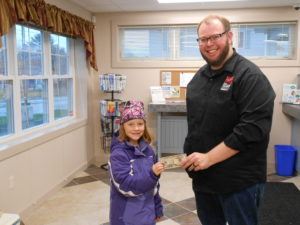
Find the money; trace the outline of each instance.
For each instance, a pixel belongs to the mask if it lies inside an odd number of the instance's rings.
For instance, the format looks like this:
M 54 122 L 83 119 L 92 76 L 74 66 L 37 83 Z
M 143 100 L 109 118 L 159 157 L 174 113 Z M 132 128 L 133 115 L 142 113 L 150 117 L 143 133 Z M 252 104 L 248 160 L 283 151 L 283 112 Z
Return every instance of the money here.
M 180 163 L 182 160 L 182 159 L 186 157 L 186 154 L 177 154 L 175 155 L 168 156 L 164 157 L 161 157 L 159 161 L 164 163 L 165 169 L 169 169 L 176 168 L 180 167 Z

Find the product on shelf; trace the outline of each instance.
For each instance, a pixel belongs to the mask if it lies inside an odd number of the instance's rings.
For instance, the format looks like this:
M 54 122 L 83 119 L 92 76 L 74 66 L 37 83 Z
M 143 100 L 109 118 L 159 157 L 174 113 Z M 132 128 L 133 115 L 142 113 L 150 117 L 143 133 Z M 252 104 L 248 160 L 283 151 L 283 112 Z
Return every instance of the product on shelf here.
M 110 150 L 111 139 L 114 133 L 119 130 L 120 124 L 120 109 L 122 101 L 114 98 L 114 93 L 120 93 L 125 88 L 126 82 L 126 76 L 118 74 L 105 74 L 99 75 L 100 85 L 100 90 L 111 94 L 111 96 L 109 99 L 101 100 L 100 103 L 101 123 L 102 137 L 101 135 L 102 143 L 102 147 L 104 151 Z M 105 165 L 101 168 L 106 168 Z
M 105 91 L 117 91 L 115 92 L 121 91 L 125 88 L 126 84 L 126 76 L 118 74 L 102 74 L 104 75 L 99 75 L 100 85 L 100 90 Z

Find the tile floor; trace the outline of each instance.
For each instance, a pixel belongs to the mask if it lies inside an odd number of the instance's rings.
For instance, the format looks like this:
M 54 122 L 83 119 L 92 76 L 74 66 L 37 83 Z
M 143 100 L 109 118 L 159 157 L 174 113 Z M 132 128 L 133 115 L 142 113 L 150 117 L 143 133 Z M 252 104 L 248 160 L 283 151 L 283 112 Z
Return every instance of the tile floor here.
M 98 166 L 92 165 L 84 171 L 78 173 L 72 181 L 64 187 L 48 198 L 35 209 L 32 213 L 21 218 L 24 225 L 109 225 L 109 179 L 107 171 L 102 169 Z M 164 172 L 161 177 L 160 182 L 161 185 L 160 194 L 163 199 L 164 209 L 165 216 L 162 221 L 157 224 L 162 225 L 201 225 L 196 215 L 194 197 L 191 185 L 191 181 L 183 169 L 172 169 Z M 274 181 L 293 182 L 300 190 L 300 176 L 292 177 L 282 177 L 272 174 L 268 176 L 268 181 Z

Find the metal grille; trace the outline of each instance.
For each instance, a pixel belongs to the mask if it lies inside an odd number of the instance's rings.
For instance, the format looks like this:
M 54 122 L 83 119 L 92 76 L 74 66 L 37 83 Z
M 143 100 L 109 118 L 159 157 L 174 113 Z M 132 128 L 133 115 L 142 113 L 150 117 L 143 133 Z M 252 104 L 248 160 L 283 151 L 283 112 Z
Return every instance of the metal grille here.
M 185 138 L 187 134 L 187 125 L 186 116 L 162 116 L 161 121 L 161 149 L 161 153 L 179 153 L 177 154 L 183 153 L 183 146 Z

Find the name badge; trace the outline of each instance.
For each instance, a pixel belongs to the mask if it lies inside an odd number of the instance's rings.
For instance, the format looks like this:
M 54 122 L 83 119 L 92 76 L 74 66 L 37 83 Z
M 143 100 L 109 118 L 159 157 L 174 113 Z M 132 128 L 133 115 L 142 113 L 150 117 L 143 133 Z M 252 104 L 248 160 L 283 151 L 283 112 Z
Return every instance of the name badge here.
M 233 81 L 234 77 L 235 76 L 227 76 L 220 90 L 224 91 L 228 91 Z

